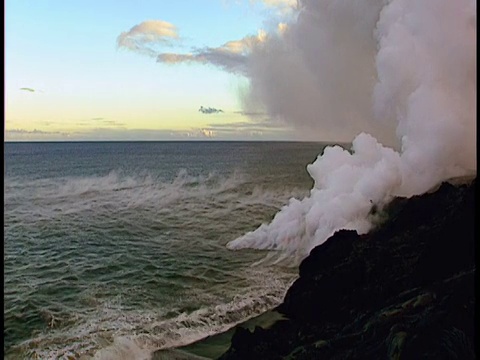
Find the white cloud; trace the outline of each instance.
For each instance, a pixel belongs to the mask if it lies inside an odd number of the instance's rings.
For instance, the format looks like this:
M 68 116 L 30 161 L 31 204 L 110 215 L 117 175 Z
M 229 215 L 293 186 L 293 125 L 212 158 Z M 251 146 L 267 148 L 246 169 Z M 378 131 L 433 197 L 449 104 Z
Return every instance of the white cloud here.
M 122 32 L 117 39 L 117 44 L 119 48 L 125 48 L 147 56 L 156 57 L 157 62 L 169 64 L 190 63 L 210 64 L 221 68 L 232 73 L 245 74 L 247 61 L 249 56 L 254 49 L 267 42 L 269 38 L 283 35 L 287 28 L 286 23 L 279 23 L 271 35 L 261 28 L 256 35 L 249 35 L 237 40 L 228 41 L 221 46 L 215 47 L 194 48 L 190 52 L 184 53 L 160 51 L 158 47 L 163 45 L 172 46 L 177 44 L 179 40 L 177 29 L 173 24 L 164 21 L 156 20 L 152 20 L 143 22 L 133 27 L 127 32 Z
M 297 6 L 297 0 L 262 0 L 263 3 L 268 6 L 273 7 L 285 7 L 296 8 Z
M 263 30 L 259 30 L 257 35 L 247 36 L 241 39 L 227 42 L 219 47 L 208 47 L 196 50 L 191 53 L 186 54 L 170 53 L 160 53 L 157 57 L 157 62 L 170 64 L 185 63 L 190 63 L 194 62 L 198 63 L 215 65 L 229 72 L 242 74 L 245 73 L 245 68 L 248 57 L 253 48 L 265 42 L 268 37 L 267 33 Z
M 156 52 L 149 46 L 161 44 L 168 44 L 170 41 L 179 39 L 177 28 L 172 24 L 168 22 L 159 20 L 148 20 L 134 26 L 127 32 L 122 32 L 117 38 L 117 46 L 120 48 L 124 48 L 146 54 L 146 55 L 155 56 Z

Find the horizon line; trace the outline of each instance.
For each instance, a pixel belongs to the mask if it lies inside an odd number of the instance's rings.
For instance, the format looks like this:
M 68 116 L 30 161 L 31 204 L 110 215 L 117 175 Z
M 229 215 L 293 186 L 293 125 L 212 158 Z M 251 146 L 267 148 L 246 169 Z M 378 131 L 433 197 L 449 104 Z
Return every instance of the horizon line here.
M 245 142 L 258 143 L 262 142 L 291 143 L 325 143 L 348 144 L 351 142 L 345 141 L 336 141 L 314 140 L 271 140 L 267 139 L 263 140 L 215 140 L 211 139 L 209 140 L 204 139 L 200 140 L 196 140 L 192 139 L 193 140 L 4 140 L 4 144 L 7 143 L 136 143 L 143 142 L 147 143 L 164 142 Z

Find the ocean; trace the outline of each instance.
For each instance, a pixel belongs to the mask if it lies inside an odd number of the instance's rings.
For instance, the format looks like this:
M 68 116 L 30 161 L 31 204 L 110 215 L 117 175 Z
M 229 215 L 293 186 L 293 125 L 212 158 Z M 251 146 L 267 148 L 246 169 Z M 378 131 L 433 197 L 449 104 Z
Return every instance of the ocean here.
M 102 142 L 8 143 L 4 145 L 4 351 L 6 358 L 81 359 L 148 359 L 154 350 L 175 348 L 224 331 L 279 304 L 289 286 L 297 275 L 297 267 L 268 260 L 266 251 L 248 249 L 233 251 L 226 248 L 227 243 L 268 222 L 292 197 L 302 198 L 308 195 L 313 183 L 306 170 L 306 165 L 313 162 L 327 144 L 291 142 Z

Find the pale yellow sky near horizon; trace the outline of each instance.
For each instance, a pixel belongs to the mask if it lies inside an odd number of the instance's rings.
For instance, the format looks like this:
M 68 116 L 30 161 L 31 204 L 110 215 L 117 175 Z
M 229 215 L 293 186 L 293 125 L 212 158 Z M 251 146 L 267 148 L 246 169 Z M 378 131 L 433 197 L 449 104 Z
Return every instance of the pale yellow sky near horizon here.
M 114 0 L 101 3 L 93 2 L 80 4 L 8 1 L 5 6 L 5 140 L 89 140 L 156 139 L 161 140 L 198 138 L 239 139 L 290 139 L 289 129 L 278 122 L 265 125 L 268 118 L 265 112 L 248 116 L 242 113 L 242 92 L 249 86 L 246 78 L 210 65 L 198 64 L 159 64 L 151 55 L 143 56 L 136 51 L 138 44 L 151 46 L 152 52 L 167 51 L 174 46 L 181 52 L 208 46 L 218 46 L 256 33 L 264 24 L 265 18 L 280 6 L 289 5 L 290 1 L 269 1 L 225 3 L 221 0 L 192 5 L 189 13 L 179 4 L 147 2 L 140 7 L 130 3 L 120 7 Z M 223 111 L 209 114 L 198 111 L 201 106 Z M 172 29 L 169 34 L 158 27 L 166 24 Z M 168 36 L 175 36 L 176 44 L 169 43 Z M 156 42 L 149 42 L 149 36 L 156 36 Z M 121 49 L 118 42 L 124 40 Z

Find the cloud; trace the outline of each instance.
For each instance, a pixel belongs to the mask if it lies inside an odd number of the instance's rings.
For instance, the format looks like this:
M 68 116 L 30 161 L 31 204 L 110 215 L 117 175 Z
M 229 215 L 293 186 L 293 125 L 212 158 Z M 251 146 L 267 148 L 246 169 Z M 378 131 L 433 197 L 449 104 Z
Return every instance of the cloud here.
M 192 63 L 211 64 L 233 73 L 242 74 L 246 73 L 246 64 L 248 60 L 248 56 L 252 49 L 259 44 L 265 42 L 267 35 L 266 31 L 260 30 L 257 35 L 247 36 L 241 39 L 227 42 L 219 47 L 207 47 L 199 49 L 194 49 L 190 54 L 168 53 L 160 53 L 157 57 L 157 62 L 169 64 L 188 63 Z
M 269 119 L 265 119 L 260 121 L 242 121 L 218 123 L 210 123 L 202 129 L 205 135 L 210 135 L 218 139 L 267 139 L 279 139 L 294 138 L 290 126 L 283 124 L 274 122 Z
M 176 26 L 168 22 L 159 20 L 148 20 L 134 26 L 127 32 L 122 32 L 117 38 L 117 48 L 124 48 L 150 56 L 155 56 L 159 53 L 153 49 L 152 46 L 159 45 L 168 45 L 173 40 L 177 41 L 179 37 Z
M 286 124 L 272 122 L 271 120 L 267 119 L 268 120 L 250 122 L 246 121 L 231 122 L 225 123 L 214 123 L 208 124 L 208 128 L 217 131 L 223 129 L 228 129 L 237 130 L 241 129 L 254 130 L 258 130 L 260 129 L 264 131 L 267 129 L 273 130 L 278 129 L 285 130 Z
M 21 91 L 33 93 L 44 93 L 44 90 L 40 89 L 36 89 L 31 87 L 22 87 L 18 89 Z
M 200 128 L 176 129 L 129 129 L 120 127 L 100 126 L 93 128 L 87 128 L 68 131 L 64 130 L 58 131 L 48 131 L 39 129 L 29 130 L 17 128 L 4 131 L 6 141 L 109 141 L 171 141 L 194 140 L 205 140 L 209 139 L 222 140 L 284 140 L 289 137 L 293 139 L 290 133 L 279 127 L 277 128 L 273 126 L 269 128 L 266 119 L 265 122 L 254 123 L 242 122 L 211 124 Z
M 271 10 L 275 10 L 277 14 L 282 15 L 287 15 L 291 13 L 298 8 L 298 1 L 296 0 L 250 0 L 250 3 L 261 3 Z
M 246 55 L 230 52 L 220 48 L 203 48 L 205 49 L 198 50 L 194 53 L 188 54 L 166 53 L 162 53 L 157 56 L 157 62 L 169 64 L 190 63 L 211 64 L 219 67 L 229 72 L 241 74 L 245 73 L 245 63 L 247 59 Z
M 285 139 L 289 138 L 293 139 L 291 129 L 280 126 L 273 126 L 270 123 L 267 127 L 260 123 L 259 124 L 246 122 L 234 122 L 230 123 L 210 124 L 202 129 L 205 135 L 209 134 L 218 139 L 228 139 L 232 140 L 239 139 L 264 139 L 262 140 L 271 139 Z
M 48 132 L 40 130 L 34 129 L 35 130 L 17 129 L 16 129 L 7 130 L 7 132 L 14 134 L 48 134 L 52 132 Z
M 201 106 L 199 110 L 198 111 L 203 113 L 204 114 L 210 114 L 223 112 L 223 110 L 210 107 L 206 108 L 202 106 Z
M 76 122 L 76 125 L 82 126 L 89 126 L 87 127 L 96 126 L 120 127 L 118 128 L 120 128 L 125 126 L 126 124 L 115 120 L 111 120 L 107 118 L 99 117 L 93 117 L 95 118 L 86 119 Z
M 256 35 L 249 35 L 237 40 L 231 40 L 218 47 L 214 47 L 192 48 L 188 53 L 170 52 L 160 51 L 159 46 L 174 46 L 179 44 L 179 37 L 176 27 L 172 24 L 164 21 L 156 20 L 149 20 L 141 23 L 133 27 L 127 32 L 122 32 L 117 39 L 117 46 L 120 48 L 125 48 L 147 56 L 156 57 L 157 62 L 168 64 L 191 63 L 208 64 L 216 66 L 224 70 L 232 73 L 246 75 L 249 57 L 254 48 L 261 46 L 270 36 L 282 36 L 288 28 L 287 24 L 283 22 L 277 23 L 276 27 L 272 34 L 268 34 L 265 30 L 260 29 Z M 293 1 L 271 1 L 266 4 L 272 6 L 284 6 L 287 4 L 293 5 Z
M 114 120 L 109 120 L 103 119 L 105 120 L 101 120 L 102 123 L 106 125 L 114 126 L 118 127 L 122 127 L 126 125 L 125 123 L 118 122 Z
M 53 124 L 58 123 L 53 121 L 48 120 L 46 121 L 38 121 L 38 124 L 40 124 L 44 126 L 49 126 Z
M 131 50 L 147 56 L 156 57 L 157 62 L 169 64 L 186 63 L 193 63 L 212 64 L 231 72 L 241 73 L 244 72 L 245 62 L 248 54 L 252 47 L 256 44 L 265 40 L 265 32 L 260 30 L 257 36 L 247 36 L 238 40 L 229 41 L 219 47 L 208 47 L 197 49 L 192 49 L 190 53 L 174 53 L 162 52 L 158 50 L 158 46 L 172 46 L 178 44 L 179 38 L 176 27 L 172 24 L 164 21 L 156 20 L 149 20 L 141 23 L 133 27 L 127 32 L 122 32 L 117 38 L 117 47 Z
M 272 7 L 289 7 L 293 8 L 297 7 L 297 0 L 260 0 L 266 5 Z
M 97 127 L 97 128 L 80 131 L 77 131 L 71 134 L 71 139 L 99 141 L 108 140 L 140 140 L 145 141 L 168 140 L 199 140 L 216 137 L 214 131 L 210 129 L 198 128 L 194 128 L 182 130 L 172 129 L 127 129 L 118 127 L 114 128 L 108 127 Z
M 254 5 L 260 3 L 264 5 L 269 11 L 269 15 L 278 15 L 282 16 L 291 14 L 295 10 L 298 8 L 298 0 L 250 0 L 250 4 Z M 274 14 L 271 13 L 273 9 Z
M 54 131 L 45 131 L 37 129 L 30 130 L 18 128 L 16 129 L 9 129 L 5 131 L 7 136 L 18 137 L 18 136 L 22 137 L 27 136 L 25 137 L 38 136 L 52 135 L 65 136 L 69 136 L 70 132 Z
M 114 120 L 110 120 L 102 117 L 96 117 L 91 119 L 92 120 L 96 122 L 111 126 L 121 127 L 125 125 L 125 123 L 118 122 Z M 88 124 L 90 124 L 89 122 Z
M 215 136 L 215 135 L 214 131 L 213 131 L 209 129 L 201 129 L 200 132 L 204 136 L 208 138 L 211 138 Z

